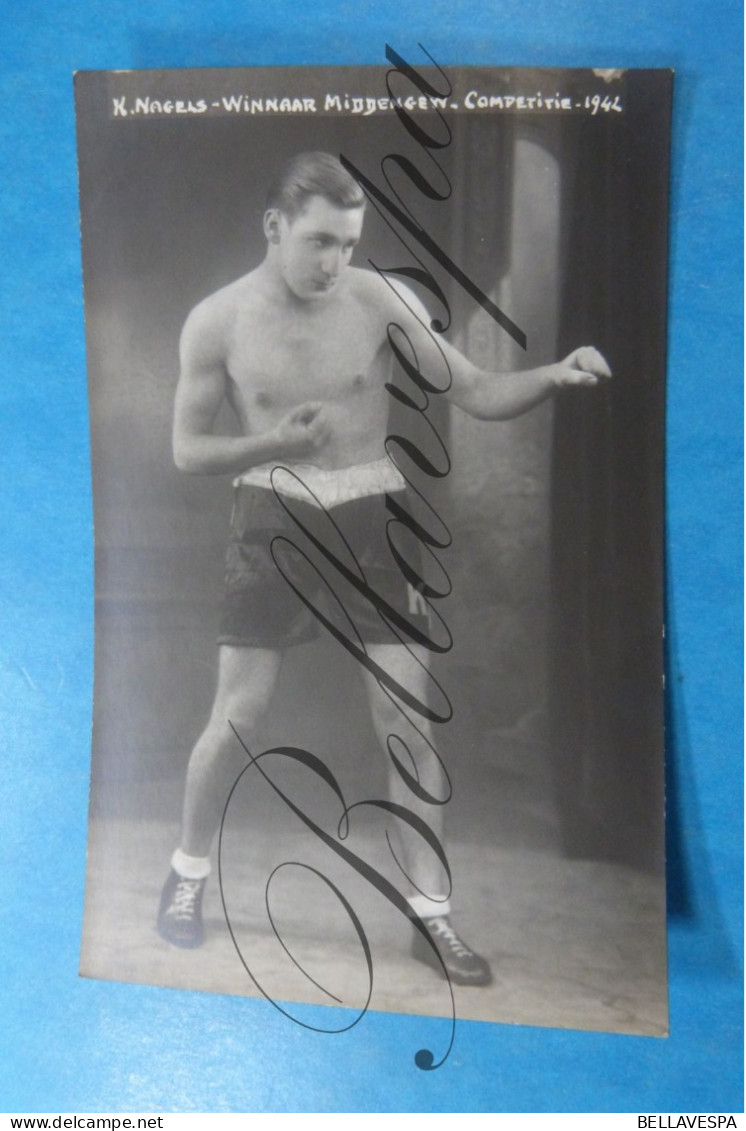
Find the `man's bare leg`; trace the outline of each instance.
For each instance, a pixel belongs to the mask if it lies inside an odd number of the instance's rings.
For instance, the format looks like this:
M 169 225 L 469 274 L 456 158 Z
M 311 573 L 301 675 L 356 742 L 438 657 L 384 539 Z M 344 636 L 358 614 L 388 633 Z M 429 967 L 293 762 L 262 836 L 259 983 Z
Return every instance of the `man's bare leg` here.
M 448 795 L 448 782 L 435 752 L 431 723 L 399 701 L 393 691 L 381 686 L 374 676 L 363 668 L 365 685 L 376 734 L 386 753 L 389 794 L 389 799 L 408 809 L 422 819 L 442 843 L 444 806 L 427 802 L 416 797 L 395 766 L 387 751 L 388 736 L 398 736 L 392 744 L 395 754 L 432 797 L 444 802 Z M 446 897 L 448 893 L 448 880 L 436 856 L 421 837 L 397 820 L 396 826 L 403 856 L 402 863 L 414 886 L 422 895 Z M 369 645 L 367 650 L 372 660 L 399 684 L 421 701 L 426 701 L 428 680 L 424 649 L 412 647 L 412 654 L 402 645 Z
M 172 871 L 164 888 L 158 920 L 159 932 L 169 941 L 179 946 L 194 947 L 202 943 L 201 900 L 205 881 L 210 871 L 209 852 L 223 814 L 230 790 L 246 763 L 246 755 L 232 728 L 232 723 L 246 744 L 251 743 L 255 729 L 270 703 L 283 655 L 273 650 L 223 645 L 220 649 L 217 688 L 209 721 L 193 750 L 188 764 L 183 809 L 181 842 L 172 859 Z
M 444 807 L 449 791 L 447 778 L 437 754 L 430 722 L 397 700 L 393 691 L 382 687 L 371 673 L 363 669 L 366 689 L 376 734 L 386 753 L 388 774 L 389 798 L 422 819 L 443 846 Z M 436 854 L 423 838 L 400 820 L 396 820 L 397 836 L 402 852 L 401 863 L 415 890 L 410 900 L 413 912 L 424 924 L 452 980 L 460 984 L 487 985 L 493 980 L 489 964 L 464 943 L 451 927 L 448 878 Z M 366 649 L 374 662 L 421 702 L 427 702 L 429 680 L 426 649 L 415 646 L 369 644 Z M 398 736 L 393 741 L 394 753 L 435 802 L 417 797 L 394 764 L 388 752 L 391 736 Z M 416 930 L 412 954 L 443 972 L 432 947 Z
M 194 748 L 188 765 L 183 810 L 181 848 L 187 854 L 200 857 L 207 856 L 221 819 L 229 791 L 246 763 L 246 756 L 231 727 L 231 722 L 248 746 L 271 700 L 282 659 L 282 653 L 272 650 L 222 645 L 220 649 L 217 689 L 209 722 Z

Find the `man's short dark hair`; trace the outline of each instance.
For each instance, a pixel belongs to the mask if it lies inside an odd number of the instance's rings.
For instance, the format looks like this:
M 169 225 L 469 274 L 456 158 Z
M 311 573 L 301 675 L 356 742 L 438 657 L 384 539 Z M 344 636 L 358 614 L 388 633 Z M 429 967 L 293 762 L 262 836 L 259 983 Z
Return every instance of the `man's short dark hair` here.
M 360 187 L 334 156 L 319 150 L 297 155 L 285 164 L 270 188 L 267 197 L 267 208 L 277 208 L 291 221 L 304 210 L 310 198 L 317 195 L 322 197 L 338 208 L 351 209 L 363 207 L 365 203 L 365 196 Z

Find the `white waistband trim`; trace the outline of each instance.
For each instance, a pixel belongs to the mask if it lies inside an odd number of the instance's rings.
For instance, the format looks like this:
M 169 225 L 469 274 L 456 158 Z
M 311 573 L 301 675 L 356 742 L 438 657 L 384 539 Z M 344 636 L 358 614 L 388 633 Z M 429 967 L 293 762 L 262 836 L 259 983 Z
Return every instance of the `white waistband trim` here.
M 359 498 L 404 489 L 406 485 L 403 475 L 388 456 L 374 462 L 337 469 L 323 469 L 314 465 L 297 463 L 284 465 L 266 464 L 255 467 L 237 477 L 234 481 L 234 486 L 255 486 L 273 490 L 280 494 L 328 508 Z

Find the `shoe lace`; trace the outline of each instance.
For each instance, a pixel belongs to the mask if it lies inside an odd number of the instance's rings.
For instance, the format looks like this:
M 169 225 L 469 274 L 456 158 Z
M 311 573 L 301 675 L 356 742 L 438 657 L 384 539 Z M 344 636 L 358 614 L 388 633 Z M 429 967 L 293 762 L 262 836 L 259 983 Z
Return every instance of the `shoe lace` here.
M 473 953 L 458 935 L 446 918 L 442 917 L 436 917 L 428 921 L 428 927 L 433 935 L 437 935 L 454 954 L 460 957 L 464 957 L 469 956 Z
M 175 887 L 171 906 L 175 919 L 192 919 L 195 913 L 197 899 L 202 886 L 202 881 L 181 878 Z

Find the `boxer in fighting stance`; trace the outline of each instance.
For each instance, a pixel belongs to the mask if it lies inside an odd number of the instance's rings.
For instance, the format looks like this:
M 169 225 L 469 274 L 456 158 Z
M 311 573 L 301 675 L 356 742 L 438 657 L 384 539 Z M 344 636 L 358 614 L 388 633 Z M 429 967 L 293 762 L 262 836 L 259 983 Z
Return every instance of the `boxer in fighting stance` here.
M 222 616 L 217 687 L 210 720 L 192 752 L 187 773 L 181 837 L 162 896 L 158 925 L 161 935 L 176 946 L 193 947 L 202 943 L 201 900 L 210 865 L 209 853 L 231 788 L 247 761 L 233 727 L 247 744 L 270 701 L 286 648 L 311 639 L 319 624 L 314 598 L 307 600 L 308 560 L 297 550 L 299 521 L 309 529 L 314 516 L 346 541 L 354 567 L 380 599 L 378 607 L 348 584 L 343 605 L 329 597 L 323 617 L 360 643 L 371 664 L 360 664 L 376 733 L 385 751 L 393 734 L 420 786 L 416 797 L 392 758 L 387 758 L 390 800 L 418 815 L 442 844 L 443 804 L 447 786 L 426 718 L 414 720 L 390 687 L 399 685 L 420 703 L 428 701 L 428 648 L 391 627 L 406 621 L 422 639 L 427 636 L 426 603 L 395 560 L 385 534 L 393 499 L 406 509 L 404 477 L 386 451 L 391 376 L 396 351 L 424 373 L 439 373 L 446 398 L 472 417 L 503 421 L 528 411 L 565 385 L 595 385 L 611 376 L 604 358 L 592 347 L 579 348 L 562 362 L 514 374 L 479 370 L 445 340 L 432 334 L 427 314 L 413 293 L 374 271 L 349 266 L 363 227 L 365 196 L 336 158 L 319 152 L 299 155 L 287 165 L 269 193 L 263 225 L 268 247 L 260 266 L 201 302 L 188 316 L 181 338 L 181 372 L 176 395 L 173 439 L 175 464 L 185 473 L 233 475 L 235 496 Z M 415 930 L 413 954 L 443 972 L 433 948 L 437 949 L 449 978 L 458 984 L 485 985 L 493 979 L 488 962 L 466 945 L 453 928 L 442 865 L 423 837 L 405 826 L 400 831 L 403 870 L 412 882 L 411 910 L 427 930 L 432 946 Z M 217 412 L 226 399 L 240 421 L 240 436 L 214 434 Z M 394 617 L 380 615 L 381 601 Z M 387 672 L 385 686 L 375 671 Z

